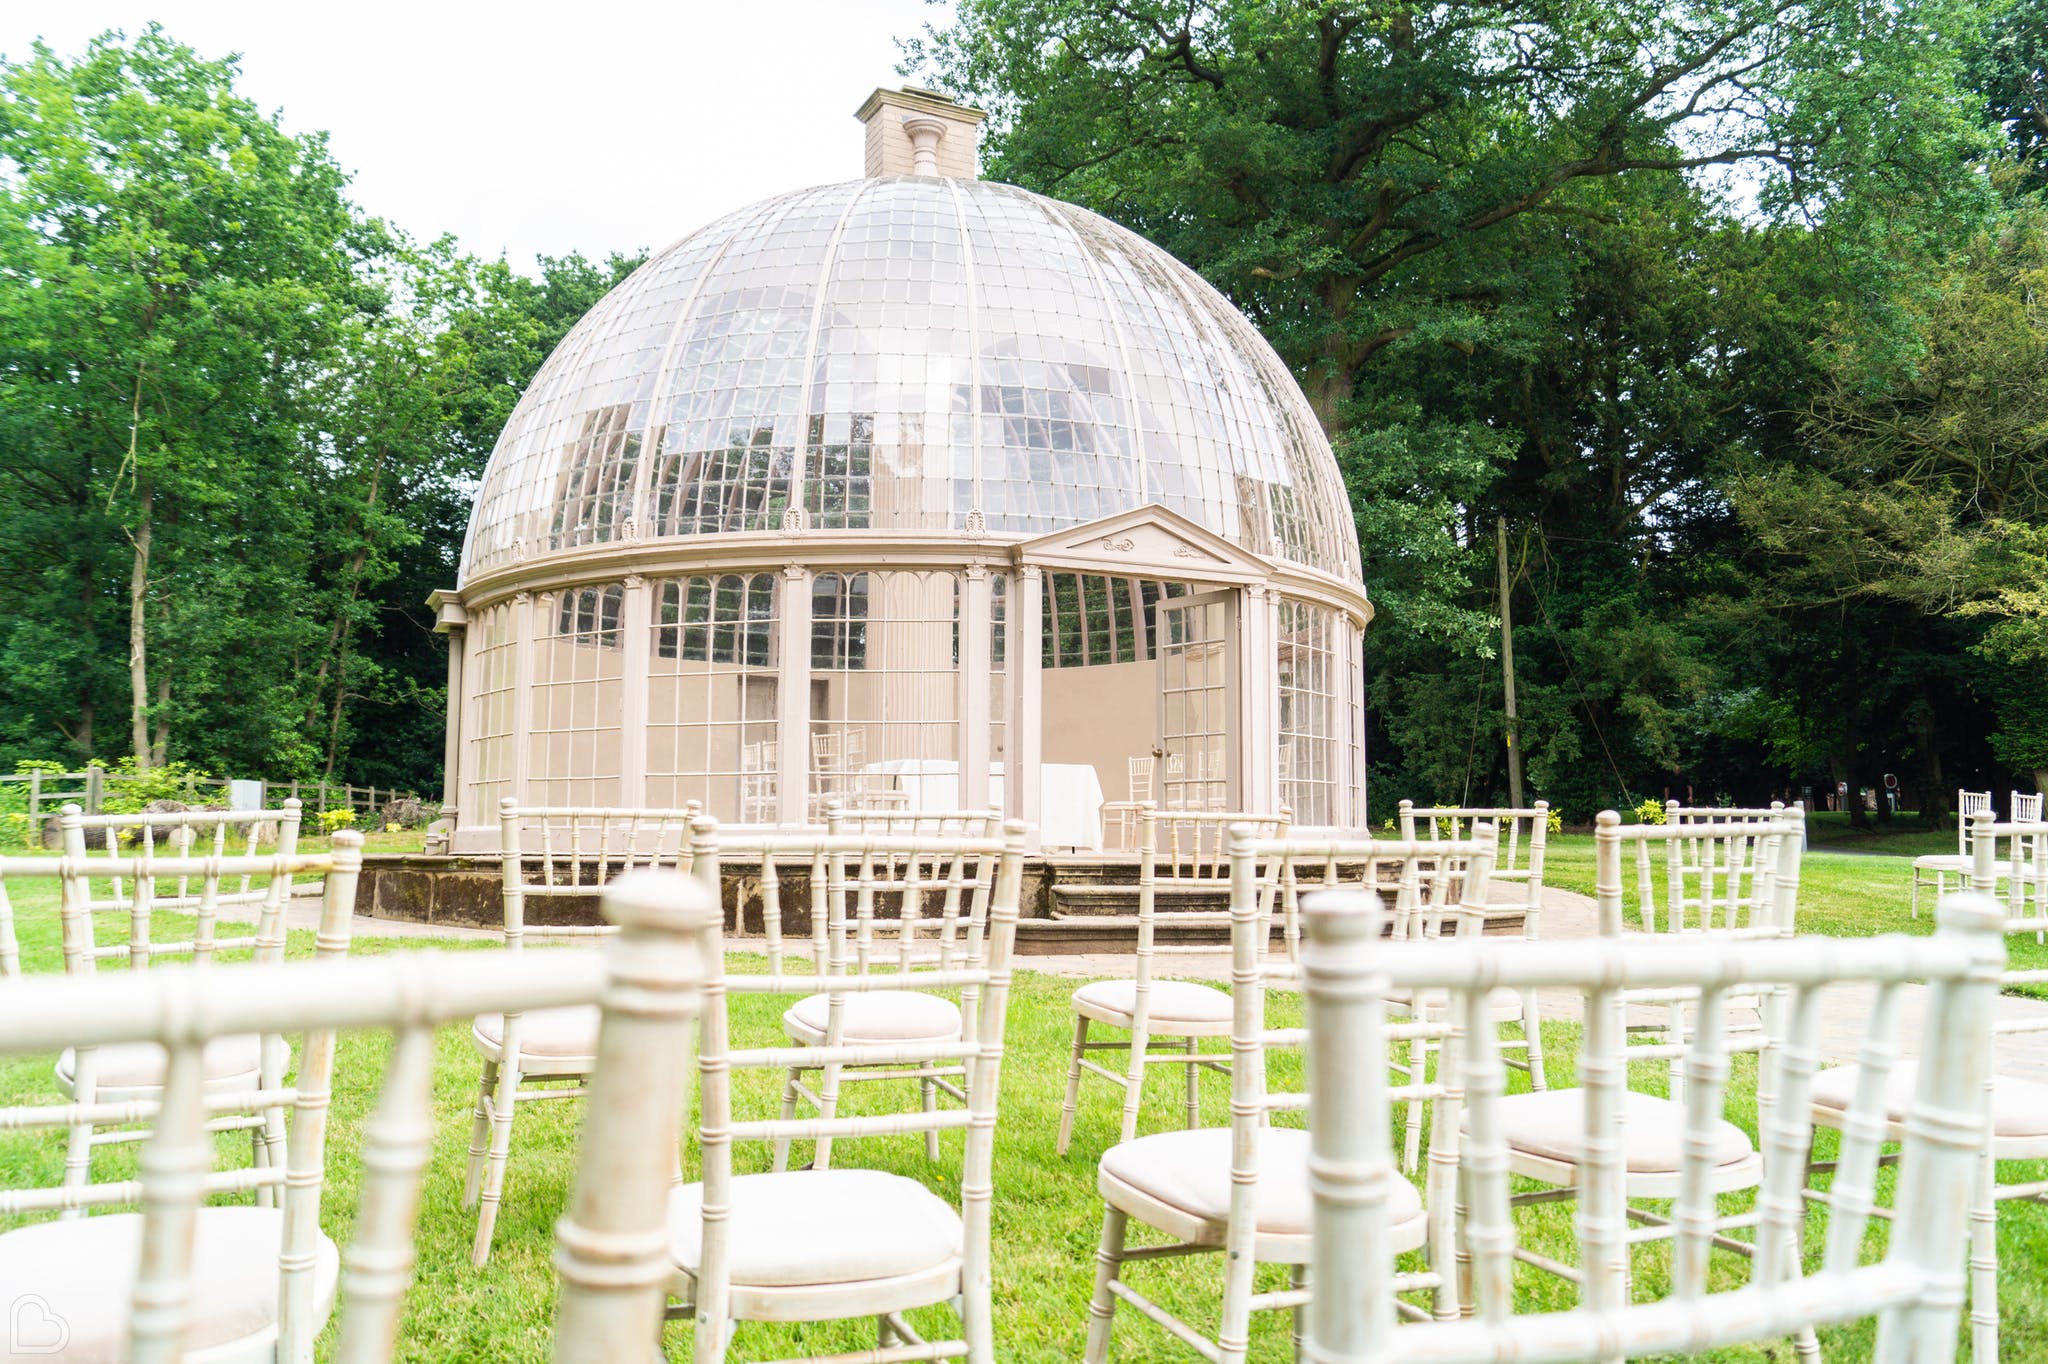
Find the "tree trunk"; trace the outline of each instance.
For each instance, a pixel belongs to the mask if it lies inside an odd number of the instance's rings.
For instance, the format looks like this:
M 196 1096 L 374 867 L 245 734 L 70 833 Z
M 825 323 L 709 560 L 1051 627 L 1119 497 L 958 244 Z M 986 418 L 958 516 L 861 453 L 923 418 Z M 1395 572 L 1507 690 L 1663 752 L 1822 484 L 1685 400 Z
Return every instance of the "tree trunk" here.
M 160 669 L 157 685 L 157 708 L 151 754 L 152 765 L 160 767 L 166 763 L 170 733 L 169 703 L 171 698 L 171 680 L 167 669 Z
M 98 590 L 89 555 L 82 551 L 75 560 L 79 589 L 79 607 L 78 628 L 85 658 L 97 656 L 97 644 L 94 618 Z M 71 736 L 72 743 L 81 755 L 82 764 L 89 764 L 94 755 L 94 730 L 95 706 L 90 679 L 81 675 L 77 695 L 78 723 Z M 81 484 L 81 492 L 75 504 L 75 512 L 80 518 L 79 525 L 90 508 L 90 498 L 85 492 L 86 484 Z
M 141 485 L 137 531 L 131 536 L 133 554 L 129 592 L 130 618 L 131 747 L 139 774 L 148 772 L 151 765 L 152 749 L 148 723 L 149 702 L 146 643 L 147 597 L 153 502 L 153 493 L 146 483 Z
M 1920 787 L 1920 819 L 1927 827 L 1949 828 L 1951 811 L 1936 733 L 1931 701 L 1924 700 L 1916 727 L 1917 776 Z

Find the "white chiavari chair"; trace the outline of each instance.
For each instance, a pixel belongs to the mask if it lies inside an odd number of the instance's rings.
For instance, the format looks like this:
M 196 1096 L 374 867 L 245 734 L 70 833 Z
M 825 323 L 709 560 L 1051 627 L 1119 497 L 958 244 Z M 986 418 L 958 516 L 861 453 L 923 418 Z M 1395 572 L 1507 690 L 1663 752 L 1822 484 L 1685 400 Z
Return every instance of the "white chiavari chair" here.
M 1114 1145 L 1098 1162 L 1098 1188 L 1106 1204 L 1085 1357 L 1089 1364 L 1105 1364 L 1117 1307 L 1126 1304 L 1209 1359 L 1237 1364 L 1246 1358 L 1254 1312 L 1292 1310 L 1298 1346 L 1301 1308 L 1310 1300 L 1308 1212 L 1313 1181 L 1306 1131 L 1277 1119 L 1320 1103 L 1315 1086 L 1286 1090 L 1275 1084 L 1267 1053 L 1300 1048 L 1304 1030 L 1269 1026 L 1268 993 L 1300 990 L 1300 966 L 1270 954 L 1271 918 L 1259 869 L 1287 853 L 1403 866 L 1403 879 L 1413 885 L 1422 865 L 1444 853 L 1444 844 L 1261 839 L 1255 826 L 1239 823 L 1230 830 L 1232 943 L 1231 1122 L 1228 1127 L 1154 1134 Z M 1403 1252 L 1429 1247 L 1429 1270 L 1389 1278 L 1382 1292 L 1429 1294 L 1436 1314 L 1456 1315 L 1456 1283 L 1448 1274 L 1455 1226 L 1456 1115 L 1453 1090 L 1437 1082 L 1404 1084 L 1396 1092 L 1410 1105 L 1434 1104 L 1427 1196 L 1396 1174 L 1389 1184 L 1390 1231 Z M 1224 1280 L 1218 1332 L 1210 1338 L 1122 1279 L 1126 1262 L 1222 1253 Z M 1469 934 L 1480 930 L 1493 843 L 1489 832 L 1472 840 L 1461 877 L 1462 901 L 1452 914 Z M 1388 1042 L 1442 1041 L 1449 1031 L 1441 1020 L 1419 1016 L 1387 1032 Z M 1254 1292 L 1259 1263 L 1290 1265 L 1293 1283 L 1284 1291 Z M 1125 1243 L 1132 1217 L 1174 1239 L 1166 1245 L 1132 1248 Z M 1379 1068 L 1370 1060 L 1335 1086 L 1348 1087 Z M 1411 1316 L 1432 1310 L 1405 1303 Z
M 301 829 L 302 803 L 294 797 L 275 810 L 209 810 L 151 811 L 86 815 L 75 804 L 63 807 L 59 826 L 67 831 L 66 854 L 117 861 L 161 853 L 184 858 L 295 854 Z M 187 879 L 168 887 L 161 877 L 153 878 L 152 903 L 156 910 L 246 921 L 261 917 L 268 902 L 268 887 L 254 885 L 251 876 L 240 876 L 232 886 L 214 886 L 211 897 L 194 890 Z M 108 894 L 91 902 L 91 909 L 124 914 L 132 912 L 132 878 L 109 874 L 103 878 Z M 75 842 L 67 833 L 75 827 L 81 835 Z
M 777 758 L 779 747 L 775 741 L 767 740 L 744 744 L 741 750 L 741 771 L 739 775 L 739 821 L 744 824 L 772 824 L 776 822 L 778 807 L 777 778 Z
M 1599 936 L 1616 939 L 1637 932 L 1713 942 L 1791 937 L 1795 931 L 1805 812 L 1796 805 L 1723 821 L 1692 819 L 1658 825 L 1621 825 L 1619 813 L 1607 810 L 1596 817 L 1596 898 Z M 1642 991 L 1631 995 L 1629 1031 L 1649 1035 L 1668 1046 L 1680 1043 L 1699 1002 L 1696 990 Z M 1740 1051 L 1764 1053 L 1774 1031 L 1771 1013 L 1777 995 L 1769 990 L 1733 992 L 1722 997 L 1719 1007 L 1742 1018 L 1731 1045 Z M 1764 1065 L 1758 1079 L 1759 1110 L 1767 1113 L 1773 1098 L 1774 1070 Z M 1682 1098 L 1683 1070 L 1674 1062 L 1670 1069 L 1671 1098 Z
M 1783 991 L 1768 983 L 1732 981 L 1713 989 L 1651 982 L 1603 991 L 1598 1018 L 1588 1013 L 1578 1087 L 1499 1096 L 1492 1106 L 1501 1168 L 1540 1187 L 1508 1198 L 1509 1208 L 1576 1200 L 1579 1224 L 1619 1222 L 1621 1234 L 1585 1244 L 1586 1259 L 1576 1266 L 1527 1247 L 1516 1247 L 1511 1259 L 1585 1286 L 1612 1273 L 1627 1279 L 1627 1246 L 1672 1238 L 1684 1221 L 1639 1206 L 1648 1201 L 1686 1199 L 1685 1218 L 1705 1222 L 1713 1245 L 1743 1251 L 1731 1232 L 1757 1224 L 1759 1212 L 1720 1212 L 1717 1199 L 1765 1184 L 1764 1157 L 1744 1130 L 1721 1115 L 1727 1057 L 1744 1052 L 1762 1056 L 1782 1034 L 1772 1008 L 1783 1005 Z M 1596 818 L 1596 893 L 1601 943 L 1558 944 L 1561 953 L 1624 954 L 1669 943 L 1701 954 L 1790 938 L 1796 874 L 1796 824 L 1784 815 L 1771 824 L 1621 825 L 1615 811 Z M 1628 1066 L 1607 1061 L 1609 1027 L 1617 1030 L 1630 1062 L 1665 1062 L 1669 1076 L 1667 1097 L 1634 1090 Z M 1737 869 L 1731 876 L 1703 875 L 1688 888 L 1681 844 L 1694 838 L 1727 843 L 1705 854 L 1699 866 Z M 1623 843 L 1636 847 L 1639 932 L 1624 932 Z M 1761 1128 L 1768 1133 L 1781 1066 L 1759 1061 L 1756 1085 Z M 1699 1076 L 1686 1063 L 1703 1049 L 1722 1060 L 1700 1109 L 1687 1102 Z M 1473 1037 L 1469 989 L 1460 1019 L 1465 1046 L 1499 1052 L 1492 1026 Z M 1652 844 L 1662 849 L 1662 878 L 1650 872 Z M 1612 1172 L 1618 1137 L 1627 1145 L 1617 1176 Z M 1661 916 L 1655 895 L 1660 879 L 1667 892 Z M 1523 944 L 1533 954 L 1548 945 Z
M 1997 1204 L 2007 1201 L 2048 1200 L 2048 1181 L 1997 1182 L 1997 1161 L 2034 1162 L 2048 1159 L 2048 1085 L 1999 1073 L 1996 1039 L 2048 1032 L 2048 1017 L 2030 1013 L 1996 1018 L 1985 1054 L 1986 1103 L 1992 1116 L 1991 1132 L 1970 1201 L 1972 1355 L 1977 1364 L 1995 1364 L 1999 1357 Z M 1971 891 L 1991 901 L 2001 879 L 2005 883 L 2000 905 L 2002 929 L 2008 941 L 2048 937 L 2048 906 L 2028 888 L 2048 881 L 2048 826 L 2037 822 L 1997 824 L 1987 812 L 1973 814 Z M 1812 1082 L 1812 1122 L 1842 1133 L 1846 1151 L 1862 1072 L 1853 1064 L 1823 1069 Z M 1908 1056 L 1891 1065 L 1884 1090 L 1883 1142 L 1897 1145 L 1905 1140 L 1905 1126 L 1922 1066 L 1919 1056 Z M 2001 988 L 2048 984 L 2048 969 L 2006 969 L 1999 978 Z M 1808 1174 L 1838 1174 L 1838 1162 L 1815 1160 L 1808 1151 Z M 1808 1193 L 1816 1202 L 1832 1203 L 1833 1189 Z M 2007 877 L 1997 875 L 1999 865 L 2010 869 Z M 1892 1217 L 1881 1209 L 1874 1216 Z
M 339 834 L 332 854 L 271 853 L 176 856 L 156 852 L 153 838 L 139 838 L 124 856 L 88 852 L 86 817 L 75 804 L 65 806 L 61 816 L 65 852 L 62 858 L 0 858 L 0 882 L 56 879 L 65 974 L 91 976 L 107 965 L 141 973 L 161 961 L 176 959 L 241 971 L 241 953 L 257 964 L 282 961 L 286 943 L 286 914 L 294 875 L 325 876 L 328 891 L 352 907 L 362 839 L 357 833 Z M 106 1049 L 72 1049 L 58 1056 L 56 1085 L 84 1111 L 155 1101 L 164 1083 L 161 1049 L 142 1045 Z M 205 1081 L 212 1091 L 276 1090 L 289 1060 L 285 1040 L 279 1035 L 240 1034 L 213 1038 L 203 1053 Z M 67 1134 L 66 1179 L 74 1185 L 89 1182 L 95 1148 L 143 1141 L 149 1134 L 146 1124 L 117 1119 L 78 1124 Z M 253 1111 L 223 1114 L 214 1119 L 213 1131 L 249 1131 L 254 1168 L 274 1167 L 284 1157 L 282 1114 L 258 1105 Z M 222 918 L 255 921 L 247 933 L 223 937 L 217 930 Z M 118 926 L 105 930 L 119 941 L 101 942 L 102 920 Z
M 1302 1358 L 1315 1364 L 1495 1364 L 1502 1360 L 1596 1361 L 1692 1354 L 1873 1316 L 1879 1320 L 1875 1358 L 1890 1364 L 1952 1357 L 1963 1285 L 1963 1211 L 1983 1126 L 1979 1101 L 2000 959 L 1996 907 L 1967 896 L 1943 901 L 1937 938 L 1526 943 L 1474 941 L 1381 944 L 1378 907 L 1333 896 L 1312 905 L 1304 968 L 1310 1046 L 1313 1284 Z M 1710 1292 L 1709 1259 L 1727 1224 L 1716 1211 L 1737 1143 L 1756 1161 L 1747 1138 L 1721 1116 L 1731 1061 L 1715 1007 L 1685 1049 L 1686 1101 L 1646 1123 L 1625 1080 L 1634 1054 L 1623 1023 L 1629 991 L 1683 989 L 1711 997 L 1767 981 L 1789 998 L 1785 1121 L 1765 1128 L 1772 1159 L 1759 1197 L 1753 1271 L 1739 1288 Z M 1471 1282 L 1462 1318 L 1402 1325 L 1390 1300 L 1411 1204 L 1389 1141 L 1389 1099 L 1376 1062 L 1388 1044 L 1384 993 L 1398 987 L 1449 991 L 1457 1030 L 1448 1043 L 1460 1107 L 1461 1271 Z M 1820 992 L 1848 981 L 1875 986 L 1878 1000 L 1864 1053 L 1871 1070 L 1854 1094 L 1855 1139 L 1846 1147 L 1820 1273 L 1804 1276 L 1794 1249 L 1805 1216 L 1799 1188 L 1807 1093 L 1819 1047 Z M 1579 1302 L 1555 1311 L 1518 1311 L 1514 1267 L 1534 1254 L 1520 1245 L 1508 1177 L 1523 1172 L 1522 1105 L 1573 1096 L 1570 1124 L 1584 1150 L 1577 1167 Z M 1577 993 L 1585 1022 L 1580 1089 L 1507 1097 L 1485 993 L 1501 985 Z M 1911 1099 L 1898 1225 L 1881 1262 L 1860 1263 L 1875 1187 L 1885 1088 L 1902 985 L 1921 980 L 1932 986 L 1923 1046 L 1941 1062 L 1922 1071 Z M 1639 1164 L 1657 1147 L 1673 1245 L 1667 1297 L 1633 1302 L 1629 1251 L 1643 1233 L 1630 1225 Z
M 695 1317 L 694 1360 L 722 1362 L 741 1321 L 797 1322 L 873 1318 L 880 1338 L 876 1350 L 832 1359 L 882 1361 L 964 1358 L 983 1364 L 994 1361 L 990 1230 L 997 1096 L 1026 829 L 1013 822 L 999 839 L 823 839 L 818 845 L 827 862 L 862 864 L 885 852 L 914 853 L 957 866 L 993 865 L 993 885 L 981 923 L 936 970 L 915 970 L 918 954 L 868 952 L 821 975 L 719 973 L 723 950 L 716 941 L 706 954 L 714 975 L 703 1010 L 698 1134 L 703 1180 L 676 1190 L 670 1204 L 671 1294 L 683 1303 L 671 1314 Z M 733 1081 L 745 1072 L 929 1070 L 938 1061 L 963 1071 L 964 1108 L 845 1117 L 822 1105 L 817 1116 L 746 1119 L 734 1117 Z M 964 1129 L 966 1135 L 957 1209 L 920 1181 L 877 1171 L 841 1168 L 735 1174 L 733 1147 L 757 1141 L 779 1150 L 790 1143 L 938 1133 Z M 790 1047 L 734 1047 L 728 1005 L 735 994 L 827 999 L 827 1027 Z M 960 1019 L 950 1040 L 852 1039 L 844 1025 L 854 1001 L 912 995 L 940 1001 Z M 837 906 L 842 892 L 866 895 L 868 877 L 840 874 L 832 880 L 828 954 L 843 957 L 852 938 L 868 940 L 867 924 L 851 930 Z M 903 1315 L 916 1308 L 951 1302 L 960 1316 L 961 1338 L 924 1342 Z M 937 991 L 959 992 L 958 1006 Z
M 759 887 L 759 932 L 771 975 L 788 971 L 796 945 L 814 974 L 860 974 L 925 966 L 949 969 L 985 934 L 996 861 L 985 849 L 1001 847 L 1002 820 L 994 811 L 926 812 L 849 811 L 833 805 L 827 829 L 790 833 L 723 830 L 711 819 L 698 820 L 692 851 L 701 873 L 742 888 L 731 915 L 737 931 L 751 932 L 747 886 Z M 800 1046 L 885 1044 L 931 1050 L 922 1061 L 879 1066 L 792 1066 L 785 1078 L 783 1117 L 793 1121 L 804 1106 L 828 1118 L 836 1114 L 846 1085 L 913 1082 L 926 1111 L 936 1111 L 940 1096 L 965 1103 L 964 1068 L 942 1053 L 965 1037 L 971 994 L 959 1005 L 929 992 L 868 990 L 837 997 L 821 988 L 792 1004 L 781 1020 L 788 1040 Z M 803 879 L 804 936 L 791 939 L 794 906 L 785 885 L 792 866 Z M 830 1169 L 834 1144 L 828 1135 L 814 1145 L 812 1167 Z M 774 1146 L 774 1170 L 786 1169 L 790 1144 L 780 1140 Z M 926 1136 L 927 1153 L 938 1158 L 936 1132 Z
M 1937 895 L 1945 893 L 1949 876 L 1955 877 L 1960 884 L 1970 876 L 1974 863 L 1970 841 L 1973 817 L 1979 814 L 1995 816 L 1992 791 L 1975 792 L 1958 789 L 1956 810 L 1958 847 L 1956 854 L 1932 854 L 1915 857 L 1912 866 L 1911 917 L 1916 918 L 1921 885 L 1931 876 Z
M 852 808 L 833 802 L 825 810 L 825 828 L 829 835 L 869 834 L 892 838 L 936 837 L 941 838 L 992 838 L 999 835 L 1003 821 L 1001 809 L 994 807 L 982 810 L 936 810 Z
M 1203 982 L 1153 978 L 1158 926 L 1164 920 L 1179 932 L 1229 929 L 1228 912 L 1176 911 L 1160 915 L 1159 898 L 1227 892 L 1229 885 L 1228 829 L 1237 822 L 1250 822 L 1262 838 L 1285 837 L 1291 818 L 1286 810 L 1277 815 L 1161 810 L 1149 803 L 1139 811 L 1139 880 L 1133 977 L 1088 983 L 1073 992 L 1074 1034 L 1056 1149 L 1064 1155 L 1070 1146 L 1083 1075 L 1103 1078 L 1122 1089 L 1121 1141 L 1130 1141 L 1136 1134 L 1148 1067 L 1171 1064 L 1183 1068 L 1186 1127 L 1199 1126 L 1199 1073 L 1203 1067 L 1227 1072 L 1228 1057 L 1200 1051 L 1201 1040 L 1229 1038 L 1232 1014 L 1229 994 Z M 1175 942 L 1170 949 L 1176 956 L 1229 953 L 1228 944 Z M 1114 1070 L 1089 1058 L 1095 1052 L 1123 1052 L 1124 1066 Z M 1282 903 L 1270 876 L 1261 882 L 1269 914 Z M 1124 1031 L 1123 1039 L 1090 1039 L 1094 1026 Z M 1154 1051 L 1153 1041 L 1165 1042 L 1169 1050 Z M 1291 952 L 1297 936 L 1290 932 L 1286 937 Z
M 1488 917 L 1516 923 L 1524 940 L 1540 939 L 1544 868 L 1549 830 L 1549 805 L 1541 799 L 1529 808 L 1415 807 L 1403 799 L 1399 813 L 1399 832 L 1403 840 L 1468 836 L 1476 821 L 1493 825 L 1496 831 L 1496 853 L 1489 884 L 1519 886 L 1521 892 L 1511 899 L 1488 903 Z M 1501 1038 L 1501 1047 L 1515 1056 L 1509 1063 L 1529 1074 L 1534 1090 L 1548 1087 L 1543 1065 L 1540 1002 L 1533 991 L 1520 996 L 1520 1038 Z M 1408 1159 L 1414 1160 L 1412 1139 Z
M 205 969 L 164 969 L 139 979 L 30 979 L 0 994 L 0 1053 L 153 1045 L 166 1053 L 164 1090 L 146 1109 L 155 1128 L 134 1179 L 75 1188 L 0 1187 L 0 1212 L 13 1218 L 73 1205 L 111 1210 L 75 1221 L 33 1221 L 0 1233 L 0 1278 L 11 1298 L 33 1296 L 62 1347 L 24 1350 L 19 1357 L 177 1361 L 264 1360 L 308 1364 L 339 1297 L 342 1313 L 333 1357 L 356 1364 L 395 1358 L 400 1313 L 415 1261 L 414 1228 L 433 1140 L 434 1029 L 483 1012 L 520 1012 L 603 1001 L 606 1017 L 576 1197 L 558 1229 L 557 1361 L 597 1364 L 643 1352 L 659 1331 L 666 1273 L 664 1196 L 669 1188 L 694 1018 L 702 992 L 707 896 L 681 878 L 655 876 L 613 886 L 606 907 L 625 930 L 609 954 L 418 953 L 343 961 L 350 904 L 331 894 L 324 908 L 319 960 L 250 966 L 225 993 Z M 243 1172 L 210 1171 L 209 1117 L 220 1103 L 204 1084 L 202 1051 L 213 1037 L 278 1030 L 302 1035 L 292 1085 L 259 1097 L 289 1115 L 286 1161 L 255 1178 L 279 1196 L 274 1207 L 215 1206 L 208 1197 L 250 1184 Z M 362 1183 L 352 1242 L 344 1252 L 321 1229 L 331 1098 L 348 1076 L 337 1073 L 337 1032 L 372 1029 L 394 1033 L 377 1104 L 364 1129 Z M 79 1117 L 77 1104 L 6 1110 L 4 1128 L 63 1126 Z
M 1492 859 L 1502 844 L 1491 823 L 1461 822 L 1453 839 L 1448 823 L 1434 828 L 1432 837 L 1403 840 L 1291 838 L 1276 846 L 1274 854 L 1282 895 L 1291 909 L 1285 918 L 1296 941 L 1289 958 L 1298 961 L 1299 901 L 1306 892 L 1347 888 L 1394 895 L 1387 934 L 1396 940 L 1483 933 L 1494 909 L 1490 892 Z M 1388 1063 L 1413 1088 L 1423 1085 L 1437 1050 L 1437 1032 L 1425 1027 L 1388 1057 Z M 1422 1158 L 1424 1103 L 1412 1103 L 1405 1109 L 1404 1168 L 1413 1173 Z M 1387 999 L 1388 1008 L 1418 1024 L 1441 1019 L 1444 1000 L 1403 995 Z M 1527 1027 L 1526 1002 L 1517 992 L 1501 990 L 1491 997 L 1497 1026 Z M 1501 1036 L 1500 1048 L 1536 1058 L 1532 1077 L 1542 1075 L 1540 1042 L 1531 1047 L 1525 1037 Z M 1470 881 L 1471 869 L 1482 853 L 1486 855 L 1479 881 Z
M 2009 819 L 2014 823 L 2026 823 L 2039 822 L 2043 819 L 2044 797 L 2042 793 L 2022 793 L 2014 789 L 2010 794 Z
M 1115 819 L 1118 833 L 1117 848 L 1127 851 L 1135 850 L 1139 813 L 1145 805 L 1155 801 L 1154 789 L 1155 757 L 1149 754 L 1127 757 L 1127 799 L 1105 803 L 1102 808 L 1105 819 Z
M 613 925 L 560 923 L 558 914 L 534 909 L 565 899 L 588 900 L 612 880 L 636 869 L 690 870 L 689 829 L 698 809 L 693 803 L 681 809 L 618 809 L 522 806 L 507 796 L 500 806 L 503 946 L 517 952 L 533 941 L 572 941 L 611 936 Z M 488 1262 L 508 1166 L 516 1115 L 521 1104 L 583 1098 L 595 1059 L 600 1018 L 596 1007 L 587 1005 L 524 1016 L 489 1013 L 473 1019 L 471 1040 L 482 1064 L 472 1122 L 462 1206 L 479 1211 L 471 1258 L 479 1268 Z

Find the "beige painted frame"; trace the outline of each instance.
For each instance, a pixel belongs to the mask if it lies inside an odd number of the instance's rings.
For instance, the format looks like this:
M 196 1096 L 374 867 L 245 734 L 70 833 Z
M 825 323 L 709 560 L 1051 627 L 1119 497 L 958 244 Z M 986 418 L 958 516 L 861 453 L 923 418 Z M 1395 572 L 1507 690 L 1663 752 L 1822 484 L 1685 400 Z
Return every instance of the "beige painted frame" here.
M 808 740 L 810 582 L 818 573 L 940 568 L 960 573 L 960 658 L 985 660 L 992 627 L 991 572 L 1010 577 L 1006 618 L 1008 765 L 1003 814 L 1036 827 L 1040 822 L 1042 668 L 1037 640 L 1046 571 L 1160 578 L 1238 594 L 1236 795 L 1249 808 L 1275 808 L 1278 801 L 1278 600 L 1289 597 L 1338 611 L 1344 624 L 1344 679 L 1336 703 L 1347 718 L 1363 703 L 1362 637 L 1374 611 L 1362 586 L 1309 567 L 1252 553 L 1167 507 L 1154 504 L 1035 537 L 1004 537 L 974 532 L 811 530 L 796 522 L 780 530 L 644 540 L 633 538 L 565 550 L 499 566 L 429 600 L 451 642 L 449 768 L 444 785 L 453 853 L 495 853 L 498 833 L 495 811 L 464 809 L 466 738 L 476 724 L 479 671 L 466 656 L 469 617 L 507 599 L 519 606 L 514 686 L 523 696 L 533 680 L 534 602 L 549 592 L 601 583 L 623 583 L 628 650 L 621 721 L 620 805 L 644 805 L 644 763 L 638 761 L 632 725 L 646 714 L 646 669 L 631 666 L 647 620 L 646 583 L 652 578 L 731 571 L 780 571 L 782 592 L 778 743 L 783 762 L 777 828 L 804 827 Z M 962 803 L 977 808 L 985 800 L 989 675 L 984 664 L 960 668 Z M 1357 736 L 1345 734 L 1350 756 L 1335 817 L 1338 828 L 1365 823 L 1365 792 Z M 527 801 L 530 719 L 523 703 L 517 708 L 505 795 Z

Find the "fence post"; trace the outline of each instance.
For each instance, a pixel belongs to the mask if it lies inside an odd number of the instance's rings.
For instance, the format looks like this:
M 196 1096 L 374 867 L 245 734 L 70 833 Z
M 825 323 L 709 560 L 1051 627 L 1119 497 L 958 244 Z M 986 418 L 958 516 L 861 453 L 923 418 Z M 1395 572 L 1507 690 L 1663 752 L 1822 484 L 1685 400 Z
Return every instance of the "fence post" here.
M 41 775 L 40 771 L 32 771 L 29 778 L 28 798 L 30 822 L 31 826 L 39 828 L 40 823 Z
M 89 766 L 86 770 L 85 814 L 100 814 L 103 792 L 103 769 L 96 766 Z
M 328 783 L 323 779 L 319 787 L 319 808 L 322 813 L 328 808 Z

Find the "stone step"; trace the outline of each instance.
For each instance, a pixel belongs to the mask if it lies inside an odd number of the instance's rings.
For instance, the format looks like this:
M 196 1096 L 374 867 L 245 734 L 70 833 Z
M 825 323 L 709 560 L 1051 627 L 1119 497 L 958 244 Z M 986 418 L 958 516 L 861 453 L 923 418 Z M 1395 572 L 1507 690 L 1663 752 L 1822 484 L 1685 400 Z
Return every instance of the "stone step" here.
M 1052 917 L 1056 919 L 1110 916 L 1135 916 L 1140 898 L 1140 887 L 1130 883 L 1055 884 L 1049 887 Z M 1155 912 L 1162 915 L 1192 913 L 1228 913 L 1229 891 L 1227 884 L 1209 882 L 1194 884 L 1169 883 L 1157 885 L 1154 891 Z

